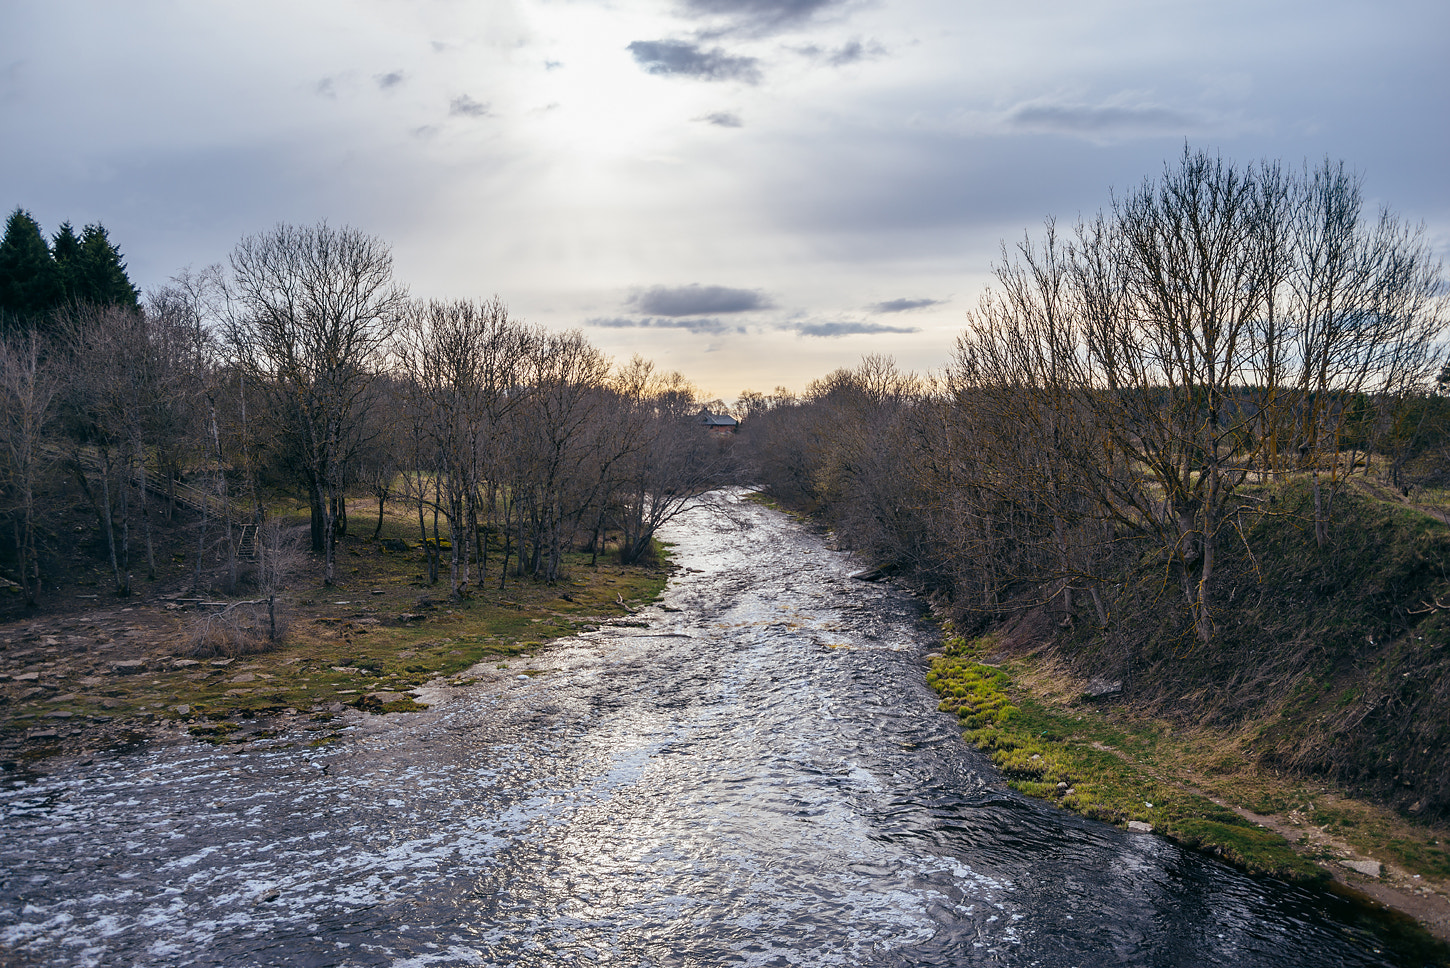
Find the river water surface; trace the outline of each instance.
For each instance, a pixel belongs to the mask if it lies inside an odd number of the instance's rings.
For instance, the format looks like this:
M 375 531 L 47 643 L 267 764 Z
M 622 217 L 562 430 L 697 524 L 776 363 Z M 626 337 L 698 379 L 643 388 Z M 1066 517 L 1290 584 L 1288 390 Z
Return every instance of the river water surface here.
M 668 530 L 681 571 L 636 627 L 609 627 L 564 641 L 531 662 L 546 673 L 528 678 L 489 665 L 476 685 L 432 690 L 428 712 L 369 718 L 333 746 L 311 749 L 298 736 L 242 750 L 165 744 L 8 784 L 0 793 L 0 964 L 128 966 L 833 965 L 1129 965 L 1318 966 L 1391 964 L 1330 899 L 1241 874 L 1151 836 L 1129 835 L 1010 792 L 986 759 L 967 747 L 924 683 L 922 656 L 935 643 L 915 601 L 898 589 L 850 580 L 853 563 L 780 515 L 745 503 L 726 514 L 698 511 Z

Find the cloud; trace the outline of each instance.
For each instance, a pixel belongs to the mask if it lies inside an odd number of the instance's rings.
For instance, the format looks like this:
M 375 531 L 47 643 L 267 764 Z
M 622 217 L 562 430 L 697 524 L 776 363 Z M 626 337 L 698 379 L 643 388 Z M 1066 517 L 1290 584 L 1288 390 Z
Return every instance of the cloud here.
M 374 80 L 380 89 L 387 90 L 394 88 L 402 84 L 407 75 L 401 69 L 389 72 L 380 74 L 374 76 Z
M 688 286 L 672 288 L 657 286 L 633 295 L 628 301 L 640 314 L 673 317 L 749 312 L 772 308 L 773 303 L 760 291 L 693 284 Z
M 822 61 L 830 66 L 839 67 L 865 60 L 885 56 L 887 52 L 884 46 L 876 42 L 863 43 L 859 40 L 853 39 L 841 47 L 833 49 L 821 47 L 817 45 L 809 45 L 795 49 L 801 54 L 814 60 Z
M 689 332 L 716 335 L 728 332 L 746 333 L 746 327 L 738 322 L 729 322 L 713 317 L 675 318 L 640 317 L 605 317 L 587 319 L 585 325 L 613 329 L 636 328 L 664 328 L 685 330 Z
M 336 83 L 335 78 L 328 76 L 318 81 L 315 86 L 315 93 L 320 96 L 332 99 L 336 99 Z
M 687 16 L 704 17 L 719 17 L 732 22 L 727 29 L 705 32 L 703 36 L 718 36 L 728 33 L 747 33 L 759 36 L 777 32 L 794 26 L 810 18 L 819 11 L 838 4 L 842 0 L 682 0 L 683 11 Z
M 832 338 L 850 335 L 891 334 L 906 334 L 920 332 L 919 327 L 904 327 L 856 321 L 826 321 L 813 323 L 807 322 L 790 324 L 787 328 L 802 336 Z
M 695 119 L 717 126 L 731 128 L 743 128 L 743 121 L 737 114 L 726 112 L 714 112 Z
M 491 115 L 490 104 L 474 100 L 471 96 L 464 94 L 450 100 L 449 111 L 450 116 L 461 116 L 479 118 L 487 117 Z
M 941 304 L 942 300 L 923 298 L 916 299 L 904 298 L 875 303 L 870 307 L 872 312 L 879 313 L 899 313 Z
M 627 48 L 638 64 L 648 73 L 658 75 L 677 75 L 712 81 L 737 80 L 752 84 L 760 80 L 759 62 L 757 58 L 732 56 L 719 48 L 705 50 L 697 44 L 683 41 L 662 40 L 658 41 L 633 41 Z
M 553 60 L 546 60 L 544 62 L 544 66 L 545 70 L 551 72 L 555 70 L 560 69 L 563 65 L 561 61 Z
M 1200 119 L 1159 105 L 1094 105 L 1066 102 L 1056 103 L 1039 101 L 1020 105 L 1012 109 L 1006 116 L 1007 124 L 1021 129 L 1091 136 L 1136 133 L 1179 133 L 1198 124 Z

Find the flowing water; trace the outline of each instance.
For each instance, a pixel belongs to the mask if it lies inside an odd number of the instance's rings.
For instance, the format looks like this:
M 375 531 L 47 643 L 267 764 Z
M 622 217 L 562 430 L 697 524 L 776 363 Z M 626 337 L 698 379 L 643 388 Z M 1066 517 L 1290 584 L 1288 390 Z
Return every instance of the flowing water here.
M 923 681 L 922 655 L 934 645 L 916 602 L 898 589 L 850 580 L 853 563 L 780 515 L 744 503 L 727 514 L 698 512 L 669 529 L 681 572 L 635 627 L 609 627 L 565 641 L 531 661 L 546 673 L 528 678 L 489 666 L 475 686 L 433 689 L 427 713 L 368 718 L 332 747 L 308 748 L 299 736 L 241 750 L 168 744 L 10 783 L 0 795 L 0 964 L 129 966 L 528 965 L 712 966 L 716 965 L 1311 966 L 1391 964 L 1374 937 L 1351 925 L 1333 900 L 1234 871 L 1161 840 L 1087 821 L 1009 791 L 988 761 L 965 745 Z

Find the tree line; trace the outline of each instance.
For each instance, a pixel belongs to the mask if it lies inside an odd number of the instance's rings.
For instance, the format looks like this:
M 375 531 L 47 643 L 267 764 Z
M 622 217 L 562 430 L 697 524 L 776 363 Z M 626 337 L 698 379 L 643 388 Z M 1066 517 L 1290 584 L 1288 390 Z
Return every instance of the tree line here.
M 967 623 L 1049 603 L 1069 619 L 1081 608 L 1105 628 L 1124 596 L 1123 562 L 1155 559 L 1161 588 L 1179 598 L 1202 642 L 1214 635 L 1215 568 L 1226 542 L 1246 545 L 1244 514 L 1266 509 L 1272 483 L 1301 478 L 1312 495 L 1314 534 L 1321 546 L 1330 539 L 1334 504 L 1352 473 L 1376 470 L 1397 488 L 1443 482 L 1450 442 L 1441 342 L 1447 319 L 1443 276 L 1421 228 L 1365 205 L 1360 179 L 1338 163 L 1292 171 L 1271 162 L 1241 167 L 1187 148 L 1180 160 L 1063 234 L 1053 222 L 1002 255 L 993 286 L 970 313 L 949 364 L 928 378 L 899 372 L 889 358 L 873 357 L 814 382 L 803 395 L 745 393 L 743 432 L 762 482 L 786 496 L 823 509 L 845 537 L 950 600 Z
M 69 305 L 121 305 L 135 310 L 139 305 L 139 292 L 132 285 L 120 250 L 111 242 L 107 231 L 99 222 L 86 225 L 78 236 L 71 222 L 64 222 L 49 243 L 37 222 L 28 212 L 17 207 L 7 219 L 4 234 L 0 239 L 0 322 L 8 331 L 47 326 L 55 309 Z
M 240 241 L 225 265 L 184 271 L 142 299 L 72 299 L 7 319 L 0 363 L 6 420 L 0 445 L 0 514 L 11 539 L 3 565 L 30 604 L 39 600 L 55 558 L 56 514 L 79 498 L 95 512 L 95 533 L 119 594 L 130 593 L 136 570 L 156 576 L 155 517 L 182 519 L 195 531 L 194 583 L 211 581 L 203 563 L 220 561 L 229 589 L 248 571 L 264 576 L 287 540 L 267 514 L 268 497 L 292 494 L 310 507 L 310 540 L 324 583 L 337 581 L 337 540 L 349 532 L 347 497 L 368 494 L 378 501 L 377 539 L 390 501 L 407 507 L 427 556 L 428 581 L 445 581 L 455 599 L 486 580 L 559 579 L 565 552 L 583 546 L 599 554 L 612 535 L 626 563 L 648 556 L 656 529 L 724 481 L 731 455 L 699 426 L 697 392 L 677 373 L 661 373 L 640 357 L 618 365 L 576 331 L 554 332 L 513 318 L 502 300 L 417 300 L 395 279 L 390 247 L 360 230 L 320 226 L 280 226 Z

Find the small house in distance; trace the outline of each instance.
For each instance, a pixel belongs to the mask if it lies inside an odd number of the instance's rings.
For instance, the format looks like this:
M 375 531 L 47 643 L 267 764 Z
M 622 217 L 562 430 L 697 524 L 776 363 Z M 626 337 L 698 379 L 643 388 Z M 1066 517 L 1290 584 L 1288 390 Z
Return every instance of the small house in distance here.
M 706 408 L 699 413 L 698 422 L 705 427 L 711 435 L 726 436 L 735 433 L 738 427 L 738 421 L 732 417 L 722 414 L 713 414 Z

